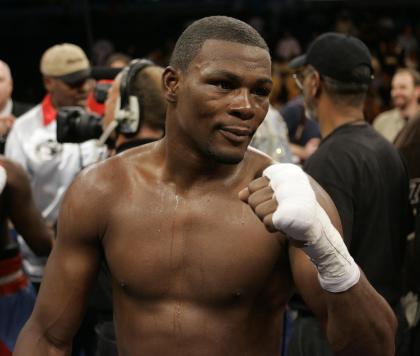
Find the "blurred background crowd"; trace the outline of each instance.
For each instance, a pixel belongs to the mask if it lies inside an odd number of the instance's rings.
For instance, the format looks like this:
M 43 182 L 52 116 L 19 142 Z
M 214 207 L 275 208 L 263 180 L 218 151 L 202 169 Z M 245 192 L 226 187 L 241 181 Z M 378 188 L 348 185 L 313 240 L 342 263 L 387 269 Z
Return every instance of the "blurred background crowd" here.
M 166 65 L 175 40 L 187 23 L 199 17 L 221 13 L 242 19 L 256 27 L 269 44 L 274 61 L 274 70 L 276 85 L 271 102 L 279 108 L 298 94 L 285 63 L 293 57 L 305 51 L 308 45 L 318 34 L 328 31 L 351 33 L 364 41 L 372 52 L 375 76 L 366 109 L 366 118 L 370 123 L 378 113 L 387 109 L 392 105 L 390 98 L 390 81 L 397 67 L 417 68 L 418 60 L 420 25 L 417 20 L 420 14 L 420 5 L 415 0 L 395 2 L 389 1 L 355 1 L 237 0 L 229 1 L 217 0 L 197 1 L 179 0 L 124 0 L 120 1 L 88 0 L 67 1 L 63 0 L 2 0 L 0 15 L 2 25 L 0 57 L 11 66 L 15 83 L 14 93 L 15 99 L 37 103 L 42 98 L 43 92 L 39 73 L 36 69 L 40 57 L 45 49 L 54 44 L 64 42 L 76 43 L 86 51 L 93 65 L 104 65 L 112 52 L 120 52 L 132 57 L 148 57 L 161 65 Z

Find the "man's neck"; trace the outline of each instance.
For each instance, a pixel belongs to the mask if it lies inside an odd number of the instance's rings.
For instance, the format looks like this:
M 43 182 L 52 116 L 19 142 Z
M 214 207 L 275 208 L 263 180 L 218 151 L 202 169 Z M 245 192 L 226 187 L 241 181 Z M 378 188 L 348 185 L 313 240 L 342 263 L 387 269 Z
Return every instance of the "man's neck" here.
M 322 137 L 324 138 L 331 134 L 334 130 L 343 125 L 350 123 L 362 122 L 364 120 L 363 107 L 342 106 L 334 104 L 332 101 L 327 99 L 320 102 L 317 112 Z
M 175 142 L 174 137 L 167 137 L 171 135 L 166 135 L 157 145 L 158 149 L 164 160 L 164 175 L 163 180 L 167 180 L 173 182 L 180 191 L 187 191 L 194 185 L 199 185 L 202 187 L 212 185 L 216 185 L 220 186 L 220 181 L 224 184 L 229 184 L 230 180 L 238 176 L 237 173 L 243 165 L 244 160 L 236 164 L 226 164 L 218 162 L 214 159 L 206 157 L 195 150 L 187 144 L 181 144 L 179 141 Z

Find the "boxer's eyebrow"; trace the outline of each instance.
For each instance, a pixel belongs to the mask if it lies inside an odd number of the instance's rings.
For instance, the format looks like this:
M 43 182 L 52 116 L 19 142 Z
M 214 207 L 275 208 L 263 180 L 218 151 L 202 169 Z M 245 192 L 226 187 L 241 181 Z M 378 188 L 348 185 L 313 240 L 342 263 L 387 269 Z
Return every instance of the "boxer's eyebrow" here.
M 273 84 L 273 83 L 272 79 L 266 78 L 265 79 L 261 79 L 257 80 L 257 83 L 260 84 Z
M 205 73 L 206 76 L 213 77 L 222 77 L 236 83 L 238 83 L 242 82 L 243 78 L 230 71 L 225 70 L 221 69 L 218 69 L 211 72 Z M 264 78 L 259 78 L 256 80 L 256 84 L 259 85 L 269 84 L 272 85 L 273 83 L 272 79 L 269 77 L 262 77 Z
M 240 83 L 241 82 L 241 78 L 237 75 L 229 71 L 223 70 L 216 70 L 205 74 L 210 77 L 222 77 L 231 81 Z

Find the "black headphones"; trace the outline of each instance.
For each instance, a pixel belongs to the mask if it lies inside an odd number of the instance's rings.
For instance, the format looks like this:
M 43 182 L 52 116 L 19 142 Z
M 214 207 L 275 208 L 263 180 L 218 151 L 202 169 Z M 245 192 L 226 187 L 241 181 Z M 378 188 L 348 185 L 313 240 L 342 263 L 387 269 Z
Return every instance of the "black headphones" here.
M 117 127 L 118 132 L 127 135 L 134 135 L 139 131 L 141 124 L 141 119 L 143 116 L 143 106 L 138 97 L 130 93 L 133 81 L 137 74 L 146 68 L 155 65 L 152 61 L 145 59 L 133 59 L 128 66 L 123 69 L 122 74 L 120 88 L 120 96 L 117 102 L 114 118 L 119 122 L 118 129 Z

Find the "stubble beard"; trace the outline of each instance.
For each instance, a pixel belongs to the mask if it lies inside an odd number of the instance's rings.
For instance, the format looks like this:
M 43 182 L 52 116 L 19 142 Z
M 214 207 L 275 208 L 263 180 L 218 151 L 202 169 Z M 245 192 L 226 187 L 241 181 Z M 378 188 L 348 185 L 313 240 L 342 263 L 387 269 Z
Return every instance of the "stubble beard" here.
M 207 157 L 213 161 L 218 162 L 216 163 L 232 165 L 238 164 L 243 160 L 245 153 L 236 155 L 229 154 L 225 154 L 212 148 L 213 147 L 209 146 L 206 151 Z
M 394 101 L 394 107 L 402 111 L 404 111 L 409 105 L 409 100 L 405 99 L 403 101 L 397 102 Z

